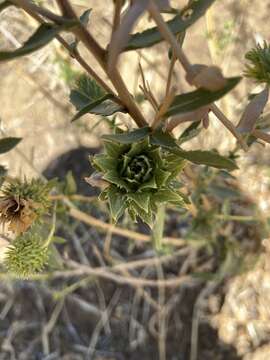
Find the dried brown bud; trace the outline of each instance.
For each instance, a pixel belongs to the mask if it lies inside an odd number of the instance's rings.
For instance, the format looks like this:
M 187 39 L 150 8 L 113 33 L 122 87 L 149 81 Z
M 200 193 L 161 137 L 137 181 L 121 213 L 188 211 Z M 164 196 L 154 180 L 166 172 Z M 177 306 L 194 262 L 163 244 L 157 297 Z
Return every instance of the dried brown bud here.
M 39 206 L 40 205 L 29 199 L 28 200 L 21 198 L 17 196 L 11 196 L 9 197 L 4 197 L 0 199 L 0 223 L 4 224 L 9 224 L 8 229 L 17 235 L 18 235 L 28 230 L 28 229 L 32 224 L 35 220 L 37 216 L 36 211 Z
M 221 89 L 225 86 L 227 81 L 224 77 L 220 69 L 216 66 L 207 66 L 199 64 L 192 65 L 193 73 L 192 75 L 189 74 L 186 78 L 186 79 L 190 84 L 195 86 L 199 88 L 200 87 L 204 88 L 204 89 L 212 91 L 216 91 Z

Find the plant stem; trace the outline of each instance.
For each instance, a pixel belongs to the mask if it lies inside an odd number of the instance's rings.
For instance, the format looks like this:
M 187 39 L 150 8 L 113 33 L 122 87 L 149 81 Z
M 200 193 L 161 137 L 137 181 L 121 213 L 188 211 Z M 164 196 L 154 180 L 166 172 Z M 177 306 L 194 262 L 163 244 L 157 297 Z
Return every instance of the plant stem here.
M 102 48 L 100 46 L 84 26 L 80 21 L 78 26 L 72 30 L 74 34 L 86 47 L 91 54 L 93 54 L 96 59 L 99 63 L 102 68 L 108 76 L 117 91 L 120 98 L 128 110 L 131 116 L 138 126 L 138 127 L 142 127 L 147 126 L 147 123 L 128 90 L 120 74 L 116 68 L 115 68 L 110 71 L 109 72 L 107 68 L 106 51 Z M 64 14 L 71 19 L 78 19 L 68 0 L 57 0 L 58 3 Z
M 167 40 L 171 45 L 179 61 L 182 65 L 185 71 L 189 75 L 194 75 L 194 71 L 192 66 L 182 49 L 179 45 L 175 37 L 167 25 L 159 11 L 158 7 L 153 0 L 150 0 L 149 7 L 149 11 L 165 40 Z M 214 104 L 208 106 L 211 110 L 228 130 L 234 135 L 241 145 L 244 150 L 247 151 L 248 147 L 234 126 L 227 118 L 219 108 Z
M 90 76 L 94 78 L 101 87 L 107 92 L 113 95 L 114 95 L 114 99 L 117 103 L 122 104 L 121 100 L 120 100 L 110 87 L 103 81 L 87 63 L 81 56 L 78 51 L 73 49 L 60 35 L 57 35 L 56 38 L 62 45 L 65 49 L 69 51 L 70 55 L 81 65 Z M 34 11 L 35 7 L 33 8 L 32 4 L 27 1 L 23 0 L 12 0 L 14 4 L 18 5 L 19 6 L 27 13 L 37 21 L 42 24 L 43 23 L 45 23 L 44 19 L 37 13 Z
M 151 238 L 150 236 L 133 231 L 125 229 L 106 223 L 87 214 L 74 207 L 70 206 L 70 204 L 67 204 L 70 210 L 69 212 L 70 216 L 91 226 L 93 226 L 104 231 L 110 231 L 115 234 L 138 241 L 143 242 L 150 242 Z M 172 245 L 178 247 L 182 247 L 188 243 L 183 239 L 177 238 L 167 237 L 163 239 L 163 243 Z
M 165 209 L 165 205 L 160 205 L 157 211 L 155 223 L 152 232 L 152 241 L 154 248 L 158 254 L 159 253 L 163 250 L 163 239 L 164 227 L 166 211 Z
M 36 18 L 36 14 L 44 17 L 56 23 L 57 24 L 63 24 L 67 19 L 61 16 L 57 15 L 53 13 L 47 9 L 37 5 L 33 2 L 31 2 L 27 0 L 11 0 L 13 4 L 24 9 L 25 11 L 33 17 Z

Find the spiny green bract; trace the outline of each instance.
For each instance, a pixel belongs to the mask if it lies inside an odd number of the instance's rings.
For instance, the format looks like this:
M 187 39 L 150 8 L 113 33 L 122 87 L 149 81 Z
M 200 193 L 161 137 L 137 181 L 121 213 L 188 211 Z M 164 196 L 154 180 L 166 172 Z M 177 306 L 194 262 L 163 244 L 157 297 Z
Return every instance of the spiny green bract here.
M 252 78 L 258 82 L 262 83 L 266 83 L 270 86 L 270 48 L 269 44 L 265 41 L 262 45 L 258 44 L 255 48 L 249 51 L 246 55 L 246 59 L 251 63 L 246 65 L 245 76 Z
M 108 185 L 99 197 L 103 200 L 108 200 L 112 217 L 115 223 L 127 209 L 134 222 L 138 217 L 151 226 L 155 214 L 160 203 L 169 203 L 183 207 L 184 203 L 183 197 L 180 192 L 176 190 L 175 184 L 176 184 L 175 178 L 182 169 L 184 165 L 184 161 L 177 156 L 149 143 L 149 136 L 141 141 L 130 144 L 124 144 L 108 140 L 104 141 L 105 153 L 96 155 L 92 159 L 92 164 L 98 171 L 102 173 L 102 178 L 107 181 Z
M 50 207 L 51 203 L 48 196 L 53 186 L 56 184 L 52 181 L 45 183 L 39 179 L 31 179 L 31 181 L 25 180 L 22 181 L 18 179 L 14 179 L 1 189 L 3 197 L 19 197 L 24 199 L 28 199 L 34 201 L 34 202 L 42 205 L 43 206 L 39 209 L 42 213 Z
M 33 275 L 42 271 L 47 263 L 48 263 L 49 255 L 48 247 L 44 245 L 44 240 L 36 233 L 30 231 L 22 235 L 17 237 L 12 243 L 9 247 L 6 253 L 5 258 L 4 264 L 8 271 L 17 277 L 26 279 Z

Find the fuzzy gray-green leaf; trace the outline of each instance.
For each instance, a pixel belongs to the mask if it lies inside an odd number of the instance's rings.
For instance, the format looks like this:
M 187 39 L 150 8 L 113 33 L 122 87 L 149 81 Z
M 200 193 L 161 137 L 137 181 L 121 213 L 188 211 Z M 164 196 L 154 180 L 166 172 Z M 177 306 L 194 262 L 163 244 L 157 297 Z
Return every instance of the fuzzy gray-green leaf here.
M 182 197 L 178 192 L 168 188 L 164 189 L 161 189 L 154 195 L 153 200 L 158 203 L 167 203 L 167 202 L 175 204 L 181 206 L 185 206 L 185 203 Z
M 196 110 L 213 102 L 219 99 L 225 95 L 230 91 L 238 84 L 242 77 L 234 77 L 232 78 L 228 78 L 225 86 L 221 89 L 215 91 L 211 91 L 201 88 L 191 92 L 183 94 L 177 95 L 171 105 L 166 114 L 167 117 Z
M 110 186 L 107 192 L 107 195 L 109 203 L 111 214 L 114 221 L 117 222 L 119 218 L 123 215 L 124 212 L 126 207 L 126 196 L 120 196 L 120 195 L 116 187 L 112 186 Z
M 132 193 L 128 194 L 128 198 L 133 200 L 139 207 L 147 213 L 148 213 L 149 210 L 150 194 L 143 192 L 139 193 L 139 192 L 135 193 Z
M 68 29 L 72 27 L 77 24 L 77 21 L 69 20 L 62 25 L 58 26 L 50 24 L 41 24 L 34 34 L 19 48 L 15 50 L 11 51 L 0 51 L 0 61 L 6 61 L 14 59 L 18 57 L 24 56 L 29 54 L 43 47 L 53 40 L 60 32 Z
M 176 15 L 173 19 L 168 21 L 167 24 L 173 34 L 176 35 L 186 30 L 190 26 L 197 21 L 200 17 L 204 15 L 208 8 L 213 4 L 215 0 L 198 0 L 190 2 L 192 3 L 183 9 L 180 14 Z M 143 48 L 150 47 L 162 41 L 163 37 L 159 31 L 158 27 L 154 27 L 145 31 L 131 35 L 128 44 L 125 49 L 125 51 L 134 50 Z
M 148 127 L 145 127 L 134 130 L 135 131 L 126 132 L 118 134 L 105 135 L 104 134 L 103 139 L 116 142 L 123 144 L 131 144 L 139 141 L 142 140 L 148 136 L 150 132 L 150 128 Z

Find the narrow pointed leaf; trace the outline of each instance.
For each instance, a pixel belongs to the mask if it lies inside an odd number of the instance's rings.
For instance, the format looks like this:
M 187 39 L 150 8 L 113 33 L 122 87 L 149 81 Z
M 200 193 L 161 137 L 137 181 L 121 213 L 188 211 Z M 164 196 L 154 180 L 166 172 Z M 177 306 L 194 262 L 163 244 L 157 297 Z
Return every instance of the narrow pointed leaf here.
M 87 26 L 89 21 L 90 15 L 92 11 L 92 9 L 87 9 L 80 17 L 80 19 L 81 23 L 85 26 Z
M 71 122 L 73 122 L 78 119 L 84 115 L 88 113 L 97 114 L 101 114 L 96 110 L 99 105 L 103 103 L 107 100 L 113 97 L 111 96 L 113 95 L 108 94 L 95 101 L 90 103 L 82 108 L 79 112 L 78 111 L 72 119 Z
M 107 181 L 116 185 L 120 188 L 122 188 L 126 190 L 127 191 L 131 190 L 130 189 L 127 183 L 119 177 L 117 171 L 110 171 L 106 173 L 105 174 L 103 177 L 104 180 L 108 180 Z
M 154 145 L 160 146 L 166 148 L 172 148 L 177 147 L 177 145 L 176 141 L 171 135 L 160 130 L 158 130 L 151 134 L 150 138 L 150 142 Z
M 7 138 L 0 139 L 0 154 L 6 153 L 7 152 L 11 150 L 22 140 L 21 138 L 13 137 L 5 137 Z
M 238 131 L 242 133 L 251 133 L 254 128 L 258 119 L 263 112 L 264 109 L 268 101 L 269 94 L 269 90 L 267 86 L 263 91 L 256 95 L 250 102 L 246 108 L 243 114 L 237 127 Z
M 129 209 L 129 213 L 134 221 L 137 219 L 135 218 L 139 218 L 144 222 L 150 227 L 152 227 L 153 223 L 153 216 L 151 211 L 148 212 L 144 211 L 140 206 L 139 207 L 135 201 L 132 201 L 130 204 Z
M 97 168 L 104 172 L 108 171 L 112 171 L 115 170 L 117 163 L 116 165 L 115 159 L 103 154 L 97 154 L 93 159 L 93 164 L 97 166 Z
M 155 194 L 153 198 L 155 202 L 162 203 L 168 203 L 168 202 L 182 206 L 186 205 L 181 195 L 176 191 L 169 189 L 161 189 Z
M 153 176 L 150 180 L 144 183 L 140 186 L 139 190 L 151 189 L 155 189 L 157 188 L 157 184 L 155 179 Z
M 220 155 L 216 152 L 212 151 L 204 151 L 200 150 L 190 151 L 186 151 L 180 148 L 177 142 L 171 135 L 167 133 L 163 133 L 162 131 L 157 131 L 152 134 L 150 139 L 152 144 L 160 146 L 168 149 L 180 158 L 188 160 L 196 164 L 205 165 L 228 170 L 234 170 L 238 168 L 234 161 Z
M 118 144 L 110 141 L 104 141 L 104 145 L 105 151 L 110 157 L 114 158 L 118 158 L 118 157 L 122 152 L 123 154 L 123 145 Z
M 123 214 L 126 208 L 126 200 L 125 196 L 120 196 L 119 193 L 115 187 L 111 186 L 110 187 L 107 192 L 107 195 L 109 203 L 111 214 L 114 221 L 117 222 L 118 220 Z
M 192 3 L 180 12 L 182 13 L 177 15 L 171 20 L 166 23 L 174 35 L 176 35 L 186 30 L 190 26 L 197 21 L 200 17 L 204 15 L 208 8 L 213 4 L 215 0 L 198 0 L 190 2 Z M 143 48 L 150 47 L 162 41 L 163 37 L 160 33 L 157 27 L 154 27 L 145 31 L 131 35 L 128 43 L 124 51 L 134 50 Z
M 71 90 L 70 95 L 70 99 L 71 103 L 75 106 L 76 110 L 81 110 L 81 109 L 106 95 L 105 91 L 99 86 L 95 80 L 84 74 L 82 74 L 78 79 L 76 82 L 76 87 Z
M 150 128 L 149 127 L 145 127 L 143 128 L 137 129 L 133 131 L 119 134 L 105 135 L 102 137 L 103 139 L 124 144 L 131 144 L 139 141 L 142 140 L 148 136 L 150 132 Z
M 213 151 L 203 151 L 199 150 L 191 151 L 185 151 L 179 148 L 177 149 L 171 150 L 176 154 L 177 154 L 183 158 L 190 161 L 190 162 L 201 165 L 205 165 L 217 168 L 230 170 L 230 171 L 234 170 L 238 168 L 234 161 L 218 154 L 217 152 Z
M 136 192 L 138 193 L 132 193 L 128 194 L 128 198 L 132 199 L 139 207 L 147 213 L 148 213 L 149 210 L 150 196 L 148 193 L 143 193 L 145 192 L 140 193 Z
M 34 34 L 19 48 L 13 51 L 0 51 L 0 61 L 4 61 L 11 60 L 15 58 L 27 55 L 43 47 L 53 40 L 58 33 L 76 25 L 78 21 L 69 20 L 64 24 L 60 26 L 45 24 L 40 25 Z
M 180 145 L 190 140 L 195 137 L 201 132 L 202 128 L 198 128 L 201 122 L 202 121 L 197 121 L 195 122 L 194 122 L 184 130 L 184 132 L 180 135 L 179 140 L 179 145 Z
M 165 185 L 171 174 L 170 172 L 162 170 L 161 168 L 157 168 L 155 172 L 155 178 L 157 185 L 157 187 L 160 187 Z
M 215 91 L 211 91 L 201 88 L 194 91 L 176 96 L 172 104 L 166 114 L 167 117 L 175 115 L 182 113 L 190 112 L 212 103 L 222 97 L 234 88 L 238 84 L 242 77 L 234 77 L 232 78 L 228 78 L 226 85 L 222 89 Z

